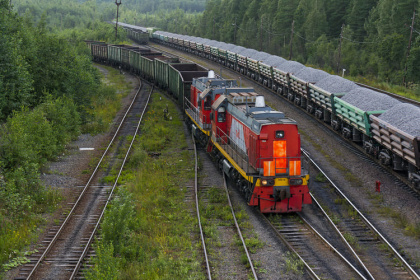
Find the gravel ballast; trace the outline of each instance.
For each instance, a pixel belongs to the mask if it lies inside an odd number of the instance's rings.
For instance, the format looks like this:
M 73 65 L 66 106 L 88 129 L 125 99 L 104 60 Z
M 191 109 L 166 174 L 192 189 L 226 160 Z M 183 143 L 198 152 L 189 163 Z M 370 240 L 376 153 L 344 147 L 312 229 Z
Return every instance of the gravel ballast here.
M 397 105 L 401 103 L 397 100 L 387 95 L 365 88 L 359 87 L 352 90 L 342 97 L 341 99 L 354 106 L 364 111 L 377 111 L 388 110 Z
M 410 104 L 404 103 L 400 103 L 378 117 L 381 120 L 401 129 L 403 131 L 411 135 L 419 137 L 420 135 L 420 108 L 416 106 Z
M 273 66 L 280 65 L 280 64 L 285 62 L 288 61 L 281 57 L 273 55 L 270 55 L 270 56 L 262 60 L 263 63 L 269 65 L 269 66 Z
M 293 75 L 300 79 L 307 82 L 314 83 L 315 83 L 329 76 L 330 74 L 327 73 L 327 72 L 309 67 L 306 67 L 302 69 L 295 74 Z
M 283 63 L 282 62 L 279 66 L 275 67 L 284 72 L 295 73 L 299 71 L 306 66 L 298 62 L 292 61 L 287 61 Z
M 354 82 L 348 80 L 336 75 L 331 75 L 319 81 L 316 85 L 318 87 L 333 94 L 340 93 L 346 93 L 358 87 Z

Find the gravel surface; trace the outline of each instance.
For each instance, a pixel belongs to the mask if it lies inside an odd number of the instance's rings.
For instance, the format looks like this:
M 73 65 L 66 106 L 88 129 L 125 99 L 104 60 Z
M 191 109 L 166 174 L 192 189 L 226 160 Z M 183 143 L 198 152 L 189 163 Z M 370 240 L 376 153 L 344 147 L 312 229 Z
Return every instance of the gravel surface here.
M 312 83 L 316 83 L 321 80 L 329 76 L 330 74 L 327 73 L 327 72 L 309 67 L 304 67 L 293 75 L 304 81 Z
M 318 87 L 329 92 L 334 94 L 337 93 L 346 93 L 358 87 L 354 82 L 348 80 L 336 75 L 330 75 L 325 78 L 320 80 L 316 85 Z
M 361 87 L 359 87 L 352 90 L 342 97 L 341 99 L 354 106 L 364 111 L 376 111 L 387 110 L 401 103 L 394 98 L 391 97 L 373 90 Z
M 230 50 L 231 52 L 238 53 L 242 52 L 246 49 L 244 47 L 240 46 L 236 46 Z
M 277 68 L 282 71 L 284 72 L 295 73 L 299 71 L 306 66 L 298 62 L 292 61 L 287 61 L 283 63 L 282 63 L 275 68 Z
M 270 55 L 270 56 L 262 60 L 262 62 L 268 65 L 272 66 L 276 66 L 287 61 L 283 58 L 278 56 L 272 55 Z
M 252 57 L 252 59 L 261 61 L 268 57 L 269 56 L 271 56 L 268 53 L 264 52 L 256 52 L 256 53 L 250 56 L 251 59 Z
M 257 51 L 253 49 L 246 49 L 240 52 L 237 53 L 240 54 L 240 55 L 248 57 L 256 53 Z
M 420 136 L 420 108 L 416 106 L 410 104 L 404 103 L 400 103 L 386 112 L 379 116 L 381 120 L 399 128 L 403 131 L 411 135 L 416 136 Z

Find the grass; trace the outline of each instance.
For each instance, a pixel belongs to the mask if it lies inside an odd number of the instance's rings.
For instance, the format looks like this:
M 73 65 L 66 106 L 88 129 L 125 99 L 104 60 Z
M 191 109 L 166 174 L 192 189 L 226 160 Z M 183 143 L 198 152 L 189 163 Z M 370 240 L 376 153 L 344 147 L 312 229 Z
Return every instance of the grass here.
M 196 235 L 197 228 L 196 219 L 189 211 L 185 199 L 186 186 L 194 177 L 192 155 L 187 149 L 184 133 L 178 133 L 183 130 L 183 125 L 173 104 L 168 102 L 165 97 L 158 93 L 154 93 L 152 97 L 153 102 L 146 115 L 140 139 L 135 141 L 135 146 L 125 169 L 115 197 L 105 216 L 101 231 L 101 240 L 97 241 L 95 245 L 97 256 L 94 260 L 94 266 L 86 274 L 87 279 L 205 279 L 205 272 L 201 266 L 201 245 Z M 163 108 L 169 103 L 169 110 L 174 117 L 172 121 L 163 121 Z M 152 152 L 160 152 L 162 156 L 156 157 L 147 156 Z
M 400 95 L 414 100 L 420 101 L 420 96 L 417 89 L 406 88 L 406 87 L 399 85 L 395 85 L 369 78 L 360 76 L 354 77 L 348 76 L 350 77 L 345 77 L 348 79 L 356 82 L 361 83 L 380 89 Z
M 344 234 L 343 232 L 343 236 L 349 244 L 353 246 L 358 247 L 359 243 L 358 244 L 357 238 L 350 233 L 349 232 L 345 232 Z
M 315 178 L 315 181 L 318 182 L 324 183 L 327 182 L 327 179 L 321 172 L 317 174 Z
M 379 208 L 378 213 L 382 215 L 387 217 L 391 217 L 399 228 L 403 229 L 405 234 L 415 237 L 416 239 L 420 239 L 420 223 L 415 223 L 417 224 L 410 223 L 409 219 L 404 215 L 398 211 L 390 207 L 384 206 L 383 206 Z
M 286 272 L 292 272 L 299 275 L 303 275 L 303 272 L 304 264 L 301 260 L 296 254 L 289 252 L 288 252 L 284 255 L 285 261 Z
M 91 121 L 84 125 L 83 130 L 84 133 L 89 133 L 96 134 L 108 130 L 115 116 L 121 107 L 121 100 L 129 94 L 132 89 L 132 85 L 125 80 L 118 70 L 111 67 L 101 65 L 101 67 L 107 70 L 107 75 L 102 78 L 103 84 L 104 84 L 100 90 L 102 94 L 94 98 L 92 101 L 93 106 L 89 112 L 93 117 Z

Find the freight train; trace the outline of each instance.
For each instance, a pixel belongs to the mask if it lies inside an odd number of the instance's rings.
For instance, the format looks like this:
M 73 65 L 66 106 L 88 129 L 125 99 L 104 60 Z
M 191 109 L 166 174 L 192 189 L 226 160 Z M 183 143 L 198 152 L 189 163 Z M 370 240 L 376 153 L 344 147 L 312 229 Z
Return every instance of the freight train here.
M 377 91 L 358 86 L 353 82 L 338 76 L 329 74 L 320 70 L 305 66 L 295 61 L 289 61 L 281 57 L 234 45 L 198 37 L 188 36 L 153 30 L 150 34 L 150 39 L 157 43 L 161 44 L 203 57 L 235 70 L 270 89 L 277 94 L 286 98 L 296 106 L 305 110 L 314 117 L 321 120 L 344 137 L 360 145 L 366 153 L 378 159 L 381 163 L 406 176 L 412 186 L 418 190 L 420 189 L 420 110 L 418 106 L 401 102 L 387 95 Z
M 185 114 L 187 123 L 191 128 L 193 134 L 212 156 L 216 161 L 219 167 L 244 195 L 249 205 L 258 207 L 262 213 L 284 213 L 302 211 L 302 205 L 311 203 L 308 185 L 309 175 L 301 158 L 300 139 L 296 122 L 283 114 L 265 105 L 264 97 L 258 94 L 251 88 L 239 88 L 236 81 L 223 79 L 199 65 L 194 63 L 183 63 L 177 58 L 171 58 L 144 47 L 135 47 L 127 45 L 110 45 L 100 42 L 86 41 L 91 51 L 93 60 L 126 69 L 154 83 L 172 94 Z

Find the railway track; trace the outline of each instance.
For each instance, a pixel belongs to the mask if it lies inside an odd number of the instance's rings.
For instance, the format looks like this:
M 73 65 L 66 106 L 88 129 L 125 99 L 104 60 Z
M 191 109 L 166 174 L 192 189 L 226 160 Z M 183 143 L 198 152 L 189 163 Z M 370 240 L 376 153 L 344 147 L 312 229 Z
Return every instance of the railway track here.
M 341 237 L 353 254 L 363 268 L 369 280 L 370 279 L 420 279 L 419 275 L 415 271 L 411 266 L 381 233 L 363 214 L 350 200 L 316 163 L 305 150 L 302 150 L 303 154 L 311 163 L 313 167 L 323 174 L 327 181 L 326 186 L 333 188 L 335 195 L 331 192 L 323 192 L 329 194 L 327 199 L 324 199 L 323 204 L 327 204 L 327 201 L 336 203 L 326 211 L 325 211 L 314 195 L 311 194 L 314 204 L 320 209 L 331 225 Z
M 368 279 L 355 267 L 330 243 L 308 222 L 297 214 L 292 214 L 269 216 L 261 215 L 268 225 L 272 228 L 275 233 L 290 250 L 296 255 L 307 271 L 312 279 Z
M 209 186 L 206 186 L 199 188 L 198 179 L 198 158 L 197 147 L 195 141 L 194 136 L 192 136 L 194 146 L 195 162 L 195 181 L 194 185 L 195 199 L 196 211 L 200 233 L 200 235 L 206 266 L 207 275 L 208 279 L 212 279 L 212 274 L 206 244 L 201 221 L 199 205 L 199 197 L 198 195 L 199 191 L 204 192 L 209 191 Z M 227 182 L 225 177 L 223 173 L 223 183 L 230 210 L 231 211 L 235 227 L 248 261 L 253 276 L 255 280 L 259 280 L 256 272 L 250 255 L 248 250 L 235 214 L 227 186 Z
M 69 279 L 84 278 L 80 268 L 89 257 L 94 255 L 91 245 L 98 229 L 107 206 L 112 197 L 122 171 L 139 128 L 151 96 L 153 86 L 143 83 L 139 87 L 112 138 L 85 186 L 81 187 L 78 197 L 60 221 L 60 225 L 50 229 L 43 242 L 43 246 L 37 255 L 32 255 L 29 262 L 20 269 L 19 275 L 14 279 Z M 96 184 L 103 173 L 107 173 L 112 168 L 119 170 L 118 176 L 112 186 Z M 117 156 L 122 148 L 128 148 L 122 161 Z M 129 145 L 126 136 L 133 136 Z M 108 163 L 108 169 L 103 171 L 103 165 Z M 133 126 L 133 122 L 137 122 L 137 126 Z M 141 117 L 137 115 L 142 112 Z
M 197 148 L 194 140 L 194 136 L 192 136 L 192 140 L 194 145 L 195 165 L 195 176 L 194 187 L 195 197 L 196 211 L 198 222 L 200 232 L 200 236 L 203 250 L 206 267 L 207 276 L 209 280 L 211 280 L 212 279 L 211 272 L 207 250 L 201 220 L 200 209 L 199 209 L 198 188 L 198 161 Z

